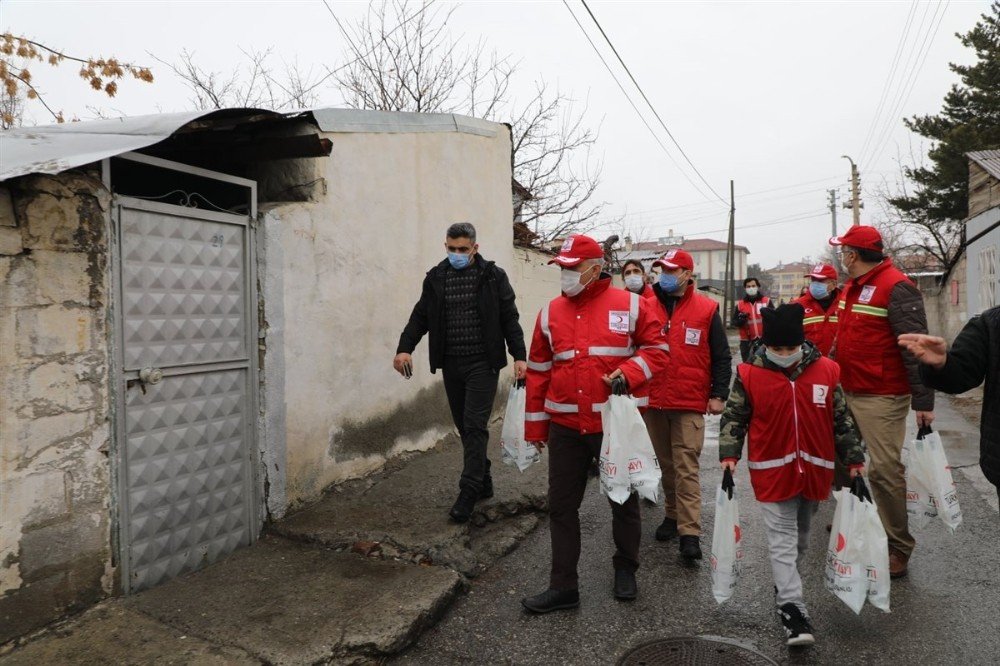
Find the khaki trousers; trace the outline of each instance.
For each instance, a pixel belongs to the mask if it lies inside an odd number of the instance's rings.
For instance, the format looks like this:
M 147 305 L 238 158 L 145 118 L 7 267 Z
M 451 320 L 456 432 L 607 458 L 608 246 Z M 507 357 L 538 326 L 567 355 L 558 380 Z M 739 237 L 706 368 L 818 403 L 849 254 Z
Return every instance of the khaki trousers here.
M 906 436 L 906 419 L 909 413 L 911 399 L 909 395 L 891 396 L 851 393 L 847 392 L 846 397 L 848 406 L 864 440 L 870 460 L 868 474 L 872 494 L 888 538 L 889 546 L 898 550 L 908 557 L 915 547 L 915 541 L 908 528 L 906 501 L 905 469 L 901 462 L 901 452 Z
M 667 410 L 648 409 L 643 416 L 661 469 L 665 511 L 667 517 L 676 520 L 679 535 L 700 535 L 701 491 L 699 472 L 699 458 L 704 444 L 704 417 L 702 413 Z

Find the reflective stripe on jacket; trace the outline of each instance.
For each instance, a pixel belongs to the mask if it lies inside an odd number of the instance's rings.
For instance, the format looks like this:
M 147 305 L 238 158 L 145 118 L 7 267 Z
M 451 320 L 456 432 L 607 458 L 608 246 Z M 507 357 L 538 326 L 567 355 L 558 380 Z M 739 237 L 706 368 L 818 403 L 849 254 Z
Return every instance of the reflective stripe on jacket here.
M 572 299 L 562 294 L 543 307 L 537 318 L 528 357 L 525 433 L 526 441 L 547 441 L 550 420 L 585 434 L 602 432 L 600 407 L 608 398 L 610 390 L 602 378 L 620 367 L 632 392 L 664 369 L 669 359 L 667 340 L 662 331 L 663 323 L 656 310 L 639 295 L 611 286 L 608 276 L 603 278 Z
M 738 366 L 738 372 L 752 410 L 747 441 L 747 460 L 755 496 L 760 502 L 780 502 L 801 494 L 810 500 L 821 501 L 828 497 L 833 475 L 835 454 L 833 397 L 841 373 L 836 363 L 824 357 L 818 357 L 793 382 L 780 370 L 745 363 Z
M 839 302 L 839 320 L 836 347 L 833 354 L 841 369 L 844 391 L 880 395 L 910 395 L 911 388 L 901 352 L 888 318 L 890 297 L 894 287 L 901 282 L 909 282 L 909 278 L 893 266 L 891 260 L 885 259 L 882 263 L 861 277 L 847 281 Z
M 826 309 L 809 293 L 794 301 L 803 306 L 804 312 L 803 324 L 806 338 L 815 344 L 822 355 L 829 356 L 834 342 L 837 336 L 839 317 L 839 294 L 833 298 Z
M 709 332 L 719 306 L 715 301 L 697 292 L 693 284 L 689 284 L 684 294 L 676 304 L 672 315 L 667 313 L 666 308 L 654 294 L 648 301 L 648 305 L 656 309 L 659 316 L 666 321 L 666 334 L 671 353 L 671 360 L 665 371 L 656 375 L 637 395 L 649 395 L 649 408 L 690 411 L 701 413 L 706 413 L 712 385 L 712 361 Z

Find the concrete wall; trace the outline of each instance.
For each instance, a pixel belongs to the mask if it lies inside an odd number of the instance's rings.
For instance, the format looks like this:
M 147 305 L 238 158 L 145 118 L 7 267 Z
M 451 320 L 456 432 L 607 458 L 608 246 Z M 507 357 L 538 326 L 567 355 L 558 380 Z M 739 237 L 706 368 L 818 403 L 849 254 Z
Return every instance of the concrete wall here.
M 964 254 L 944 284 L 938 284 L 939 278 L 930 276 L 913 278 L 923 294 L 929 333 L 952 341 L 971 316 L 967 297 L 968 291 L 966 284 L 967 277 L 966 256 Z
M 327 195 L 318 201 L 270 206 L 261 213 L 259 278 L 263 295 L 264 403 L 269 411 L 283 405 L 281 418 L 269 416 L 268 447 L 286 450 L 286 498 L 290 505 L 316 498 L 326 485 L 370 472 L 399 452 L 428 448 L 453 428 L 439 374 L 429 374 L 426 338 L 415 352 L 415 376 L 407 382 L 391 369 L 398 337 L 420 292 L 424 272 L 445 257 L 444 238 L 448 223 L 470 220 L 477 227 L 482 255 L 506 268 L 512 265 L 512 225 L 510 137 L 507 127 L 497 124 L 494 138 L 458 132 L 389 133 L 351 132 L 325 134 L 334 142 L 332 157 L 317 161 L 318 174 L 327 181 Z M 286 509 L 273 502 L 272 517 Z
M 112 588 L 110 547 L 109 396 L 107 341 L 109 196 L 94 174 L 68 173 L 57 177 L 35 176 L 0 184 L 0 643 L 105 596 Z
M 525 338 L 526 344 L 530 349 L 530 340 L 538 313 L 544 305 L 560 294 L 560 271 L 557 265 L 546 265 L 553 255 L 527 248 L 515 247 L 513 251 L 513 257 L 507 270 L 517 297 L 516 301 Z

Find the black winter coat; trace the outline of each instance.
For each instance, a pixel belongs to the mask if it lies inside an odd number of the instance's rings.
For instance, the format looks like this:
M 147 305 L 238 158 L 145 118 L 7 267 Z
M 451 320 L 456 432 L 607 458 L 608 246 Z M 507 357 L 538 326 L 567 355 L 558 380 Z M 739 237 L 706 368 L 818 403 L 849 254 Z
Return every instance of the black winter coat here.
M 507 348 L 515 360 L 526 360 L 526 349 L 515 301 L 515 294 L 506 273 L 494 263 L 477 254 L 475 261 L 479 264 L 478 300 L 484 341 L 488 360 L 492 368 L 497 371 L 507 365 Z M 450 263 L 446 259 L 427 272 L 423 284 L 422 292 L 400 337 L 397 353 L 412 353 L 425 333 L 429 333 L 429 352 L 431 373 L 443 367 L 446 350 L 444 291 L 445 275 Z
M 985 382 L 981 421 L 981 455 L 980 462 L 983 473 L 990 482 L 1000 488 L 1000 307 L 994 307 L 971 319 L 955 339 L 948 353 L 946 363 L 939 371 L 925 365 L 920 365 L 920 375 L 924 384 L 937 390 L 952 394 L 962 393 Z

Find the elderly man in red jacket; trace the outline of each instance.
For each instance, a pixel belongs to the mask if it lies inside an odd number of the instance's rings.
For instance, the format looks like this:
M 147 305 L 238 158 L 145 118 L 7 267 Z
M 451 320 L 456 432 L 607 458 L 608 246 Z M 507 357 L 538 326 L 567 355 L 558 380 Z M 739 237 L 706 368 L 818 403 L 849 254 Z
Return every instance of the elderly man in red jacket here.
M 911 409 L 916 413 L 917 426 L 930 425 L 934 418 L 934 391 L 923 384 L 919 372 L 919 363 L 910 352 L 899 349 L 897 336 L 909 333 L 928 333 L 922 295 L 913 283 L 884 255 L 881 235 L 874 227 L 857 225 L 840 237 L 831 238 L 830 243 L 840 249 L 842 266 L 850 277 L 840 296 L 837 340 L 831 355 L 841 367 L 841 379 L 849 407 L 865 442 L 870 458 L 870 481 L 872 493 L 888 537 L 890 577 L 896 578 L 906 575 L 910 556 L 916 543 L 908 528 L 904 468 L 900 459 L 906 431 L 905 420 Z
M 549 587 L 544 592 L 521 600 L 526 609 L 538 613 L 576 607 L 579 603 L 577 568 L 581 546 L 579 513 L 592 461 L 599 456 L 602 443 L 601 405 L 607 401 L 613 385 L 618 394 L 635 389 L 664 369 L 668 362 L 668 348 L 661 318 L 640 296 L 611 286 L 611 276 L 602 272 L 604 252 L 598 243 L 585 235 L 568 237 L 557 257 L 549 262 L 560 265 L 562 294 L 543 307 L 537 319 L 528 357 L 525 440 L 549 449 L 549 506 L 552 558 Z M 628 600 L 637 597 L 636 577 L 641 523 L 638 499 L 634 493 L 623 505 L 612 502 L 616 599 Z

